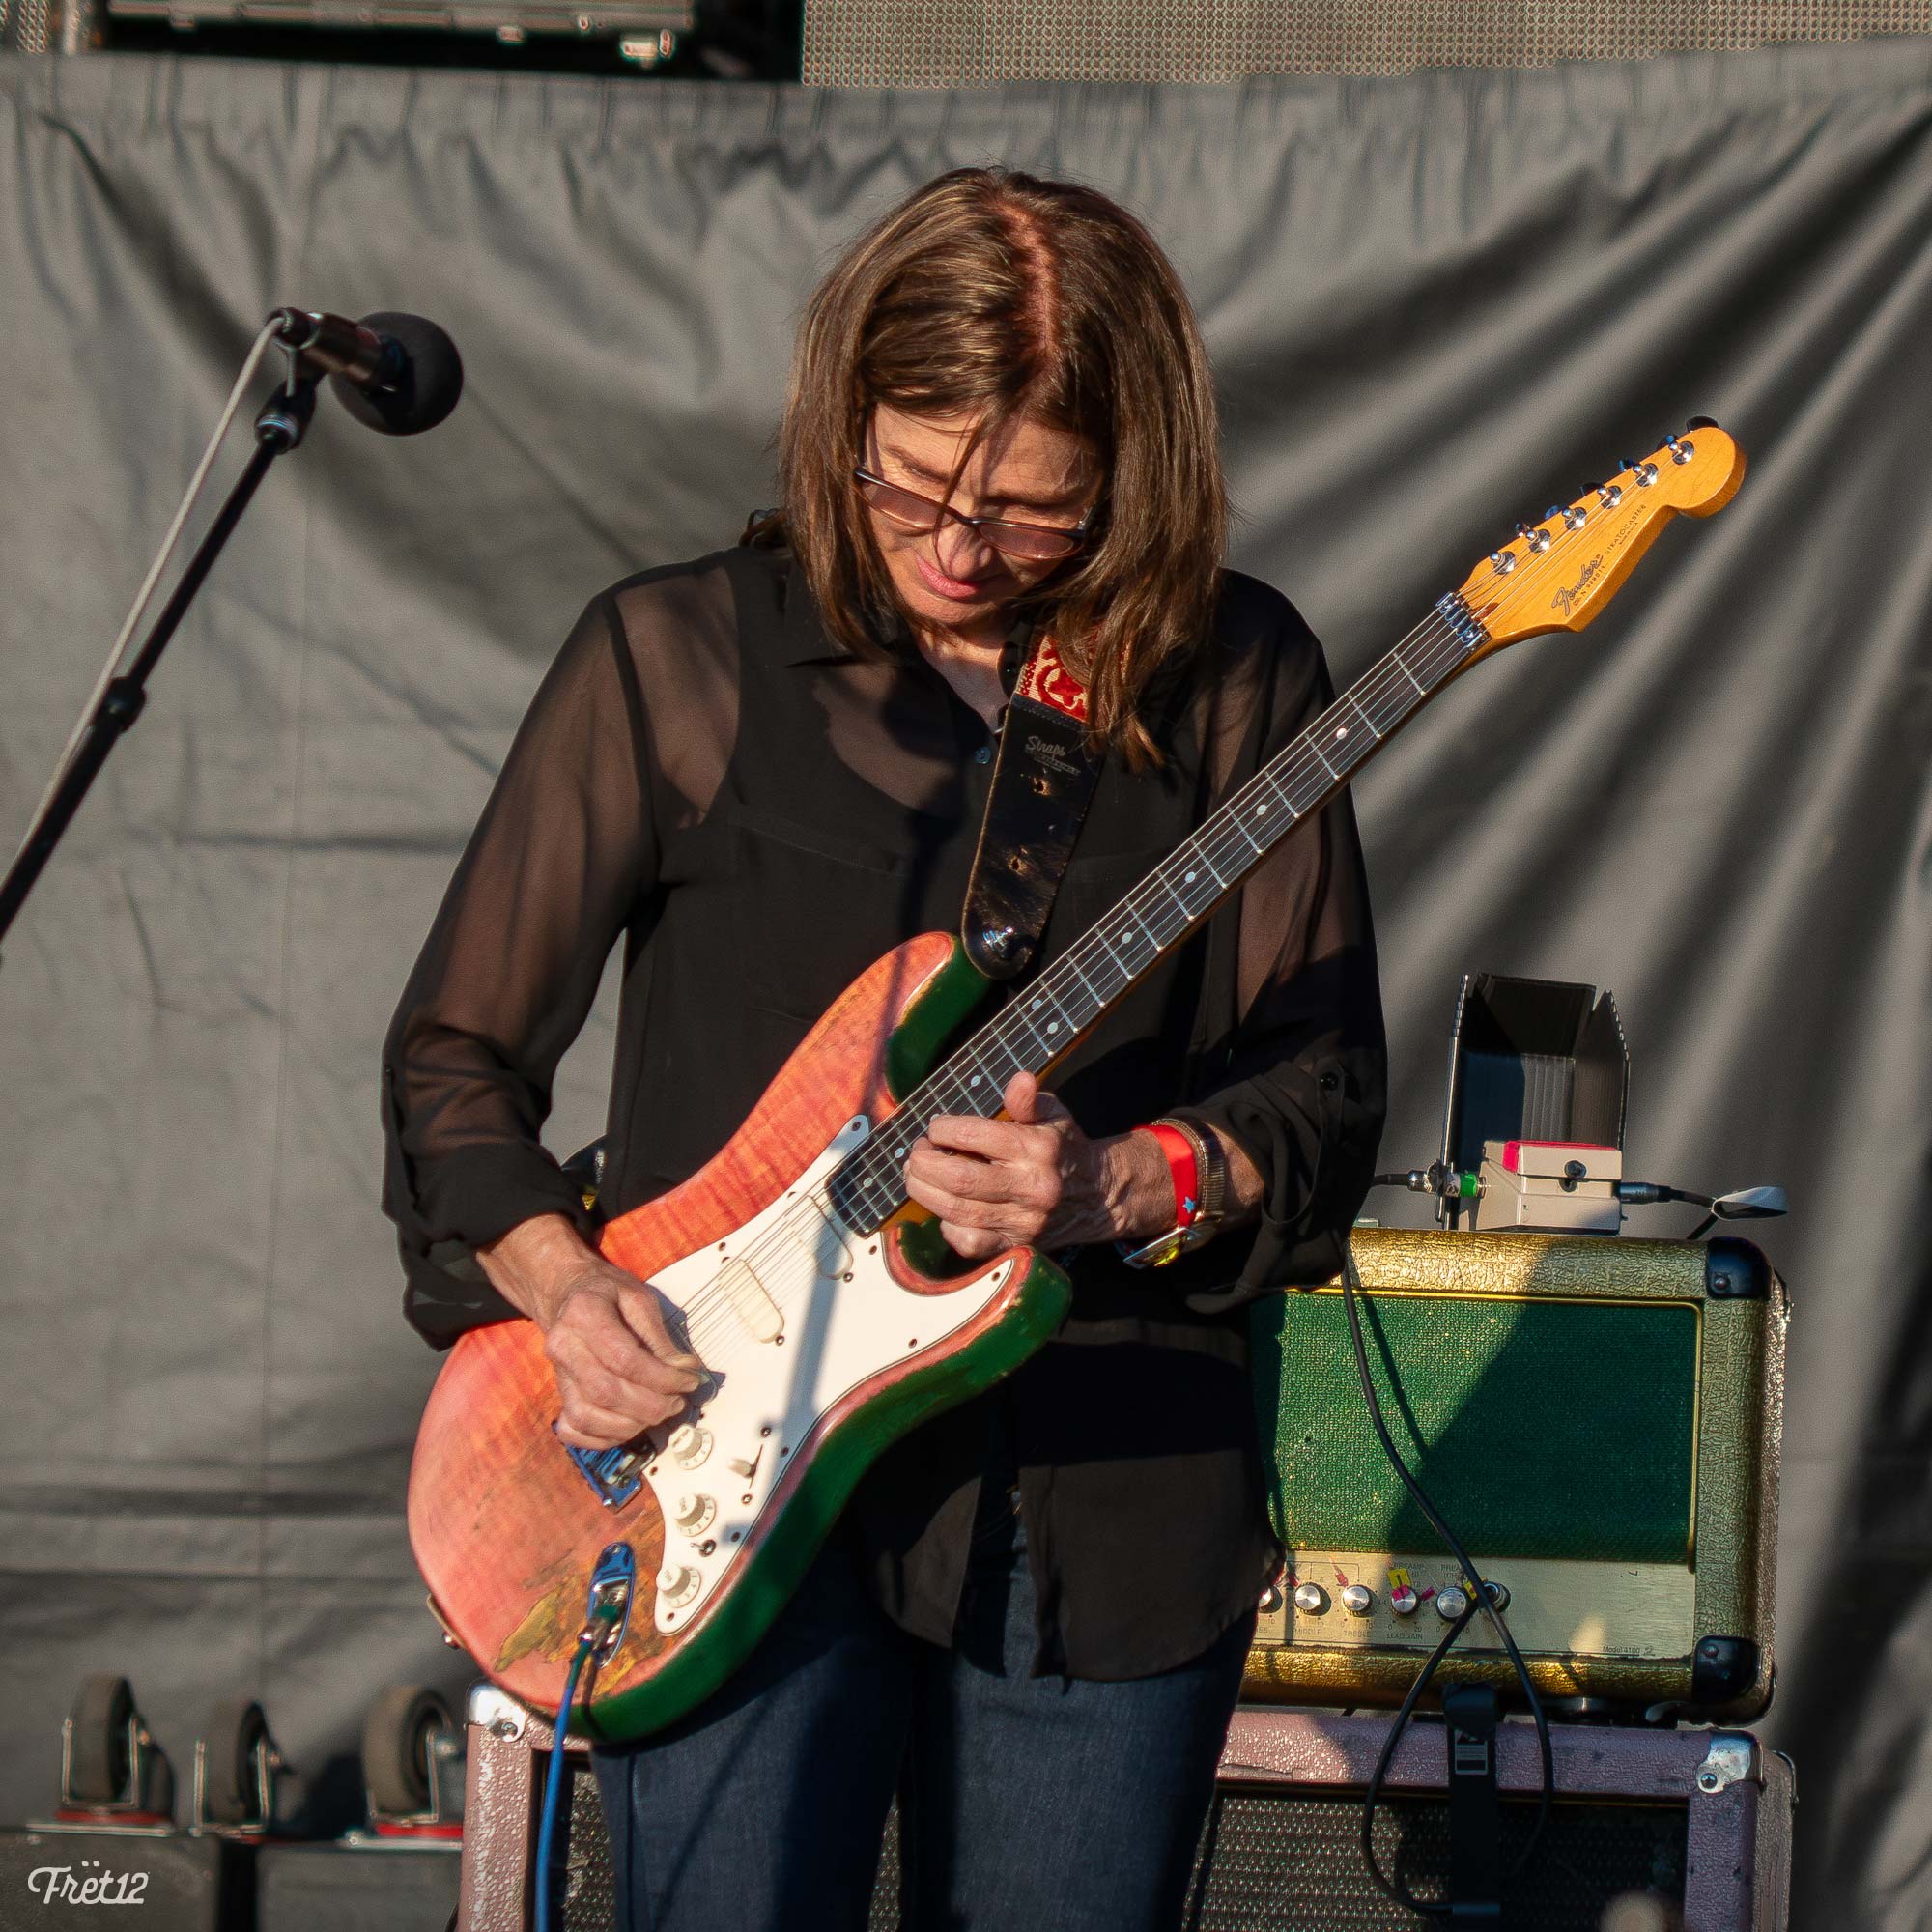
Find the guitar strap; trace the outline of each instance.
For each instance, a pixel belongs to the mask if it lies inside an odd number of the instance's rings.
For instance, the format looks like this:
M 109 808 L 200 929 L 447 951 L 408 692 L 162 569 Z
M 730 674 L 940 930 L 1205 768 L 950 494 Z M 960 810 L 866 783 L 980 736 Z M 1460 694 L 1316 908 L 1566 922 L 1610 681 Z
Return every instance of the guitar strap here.
M 1063 662 L 1050 634 L 1038 632 L 1007 706 L 989 795 L 964 903 L 961 941 L 975 968 L 991 980 L 1009 980 L 1024 971 L 1035 956 L 1104 762 L 1087 745 L 1088 692 Z

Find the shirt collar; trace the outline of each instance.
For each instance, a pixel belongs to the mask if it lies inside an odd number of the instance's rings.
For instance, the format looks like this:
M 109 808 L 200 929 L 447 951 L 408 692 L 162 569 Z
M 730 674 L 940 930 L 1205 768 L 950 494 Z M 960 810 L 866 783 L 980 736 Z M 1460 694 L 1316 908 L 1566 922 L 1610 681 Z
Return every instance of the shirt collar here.
M 821 622 L 817 606 L 797 557 L 787 560 L 783 582 L 783 608 L 781 642 L 781 661 L 789 666 L 843 661 L 853 655 L 827 634 Z

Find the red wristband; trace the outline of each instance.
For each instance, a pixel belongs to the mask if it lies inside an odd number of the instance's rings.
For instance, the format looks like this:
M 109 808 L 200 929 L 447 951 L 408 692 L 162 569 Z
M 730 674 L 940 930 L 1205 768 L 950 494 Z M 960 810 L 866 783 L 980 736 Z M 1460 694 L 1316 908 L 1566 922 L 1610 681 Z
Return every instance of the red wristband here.
M 1173 1125 L 1157 1122 L 1135 1129 L 1152 1135 L 1159 1145 L 1169 1167 L 1175 1194 L 1177 1229 L 1191 1226 L 1201 1213 L 1200 1179 L 1195 1152 L 1187 1137 Z

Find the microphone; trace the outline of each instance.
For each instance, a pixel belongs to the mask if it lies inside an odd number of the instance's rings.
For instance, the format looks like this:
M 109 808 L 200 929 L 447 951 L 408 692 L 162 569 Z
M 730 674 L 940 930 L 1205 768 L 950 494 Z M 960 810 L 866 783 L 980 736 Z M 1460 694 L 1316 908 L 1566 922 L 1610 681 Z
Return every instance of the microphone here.
M 463 364 L 449 334 L 427 319 L 404 312 L 376 312 L 355 323 L 332 314 L 284 307 L 273 312 L 277 340 L 297 352 L 314 373 L 327 375 L 340 402 L 352 416 L 383 434 L 413 435 L 439 425 L 454 409 L 463 389 Z

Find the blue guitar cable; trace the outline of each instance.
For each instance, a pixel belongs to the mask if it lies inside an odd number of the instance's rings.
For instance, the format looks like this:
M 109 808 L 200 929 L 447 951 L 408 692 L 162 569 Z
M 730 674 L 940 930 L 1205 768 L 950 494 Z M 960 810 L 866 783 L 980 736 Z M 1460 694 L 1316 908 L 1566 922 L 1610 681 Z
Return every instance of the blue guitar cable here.
M 556 1715 L 545 1788 L 537 1848 L 534 1924 L 535 1932 L 551 1932 L 555 1874 L 553 1861 L 566 1762 L 569 1721 L 583 1666 L 595 1654 L 600 1662 L 614 1652 L 626 1632 L 637 1565 L 631 1547 L 618 1542 L 604 1549 L 592 1574 L 584 1625 L 579 1636 Z

